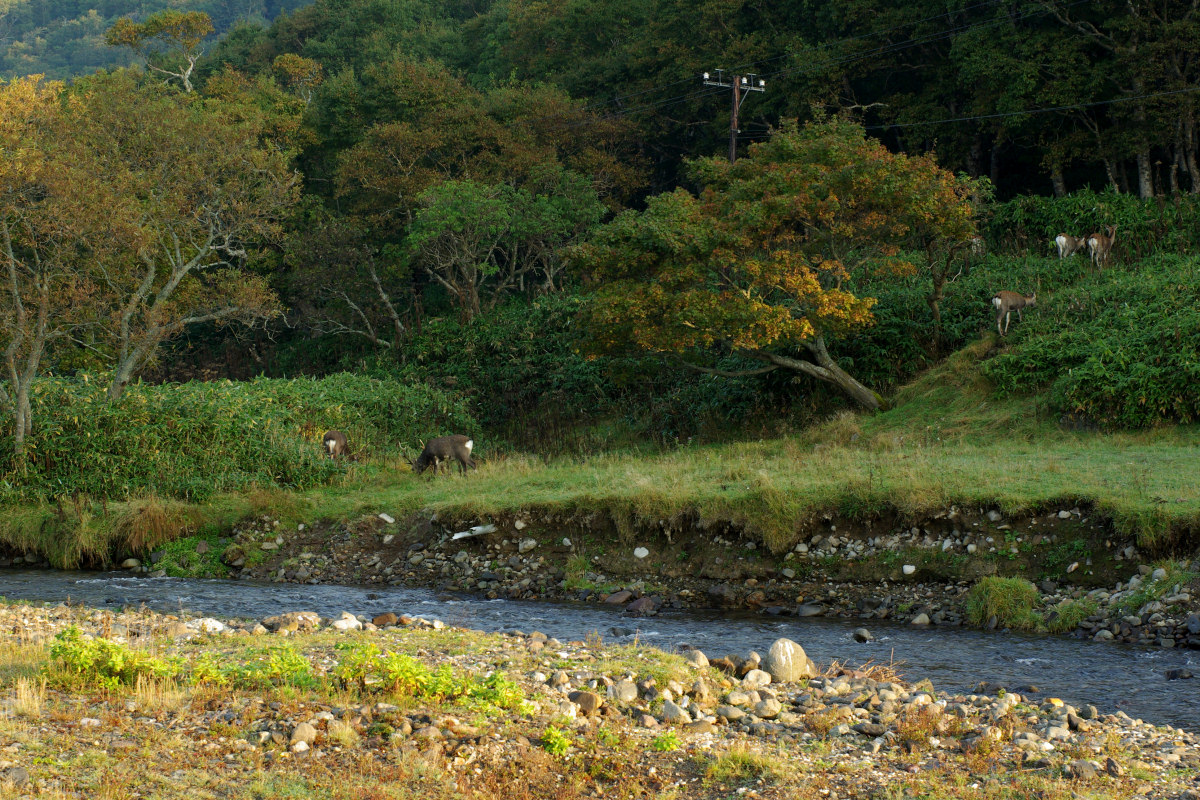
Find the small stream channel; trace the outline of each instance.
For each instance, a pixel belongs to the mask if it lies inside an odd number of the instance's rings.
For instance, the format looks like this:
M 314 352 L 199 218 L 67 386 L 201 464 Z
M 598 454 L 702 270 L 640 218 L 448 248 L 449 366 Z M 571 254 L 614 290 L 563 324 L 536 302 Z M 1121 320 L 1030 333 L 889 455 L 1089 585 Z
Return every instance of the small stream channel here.
M 1076 705 L 1091 703 L 1107 714 L 1122 710 L 1133 718 L 1200 731 L 1200 679 L 1167 681 L 1165 671 L 1184 668 L 1200 675 L 1200 651 L 1147 649 L 1061 637 L 1042 637 L 959 629 L 919 628 L 880 621 L 843 620 L 818 617 L 784 618 L 713 612 L 663 612 L 652 618 L 630 618 L 616 608 L 581 604 L 490 600 L 412 588 L 282 584 L 239 581 L 130 577 L 126 574 L 0 569 L 0 596 L 12 599 L 60 602 L 69 599 L 96 607 L 142 606 L 166 613 L 187 612 L 216 617 L 259 618 L 288 611 L 309 610 L 337 618 L 343 610 L 370 617 L 385 612 L 440 619 L 448 624 L 489 631 L 538 630 L 564 641 L 597 633 L 607 642 L 638 641 L 668 650 L 688 643 L 712 657 L 755 650 L 764 654 L 774 640 L 782 636 L 798 641 L 820 666 L 836 659 L 852 665 L 894 661 L 908 680 L 931 679 L 937 691 L 970 692 L 983 680 L 1018 691 L 1030 685 L 1041 691 L 1032 697 L 1054 696 Z M 878 639 L 866 645 L 854 642 L 850 632 L 865 625 Z

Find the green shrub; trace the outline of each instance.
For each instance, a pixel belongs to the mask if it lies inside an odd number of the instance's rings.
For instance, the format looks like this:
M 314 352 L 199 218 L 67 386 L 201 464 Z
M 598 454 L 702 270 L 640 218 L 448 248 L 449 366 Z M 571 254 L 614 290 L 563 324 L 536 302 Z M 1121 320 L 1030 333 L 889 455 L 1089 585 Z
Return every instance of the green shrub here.
M 1112 270 L 1080 282 L 1041 301 L 1035 313 L 1030 313 L 1006 352 L 984 363 L 983 371 L 1002 394 L 1042 392 L 1055 412 L 1080 416 L 1109 427 L 1143 428 L 1162 422 L 1195 422 L 1200 416 L 1200 292 L 1200 259 L 1163 256 L 1141 263 L 1134 272 Z
M 673 730 L 668 730 L 658 735 L 652 740 L 651 745 L 654 750 L 661 752 L 671 752 L 679 749 L 682 745 L 677 733 Z
M 1022 630 L 1036 630 L 1041 623 L 1041 618 L 1035 609 L 1039 597 L 1037 589 L 1029 581 L 1019 578 L 985 577 L 973 586 L 967 596 L 966 607 L 969 620 L 975 625 L 984 625 L 995 615 L 1000 627 Z
M 1052 240 L 1060 233 L 1082 236 L 1102 231 L 1105 225 L 1118 225 L 1114 256 L 1116 260 L 1142 258 L 1158 253 L 1194 253 L 1200 244 L 1200 195 L 1189 194 L 1170 199 L 1162 198 L 1145 199 L 1108 189 L 1099 193 L 1085 189 L 1060 198 L 1037 196 L 1022 196 L 994 206 L 986 231 L 986 239 L 995 249 L 1041 256 L 1056 252 Z
M 322 456 L 319 438 L 328 429 L 346 430 L 352 449 L 361 454 L 392 452 L 404 444 L 414 451 L 428 435 L 471 430 L 475 424 L 457 398 L 431 387 L 340 373 L 321 379 L 230 381 L 129 386 L 119 404 L 108 403 L 103 382 L 84 374 L 75 379 L 46 378 L 35 385 L 32 400 L 35 429 L 24 456 L 11 455 L 11 437 L 0 439 L 0 501 L 30 501 L 80 492 L 90 496 L 123 499 L 141 492 L 199 502 L 218 492 L 240 490 L 257 485 L 302 489 L 322 484 L 341 474 L 345 467 Z
M 71 680 L 82 684 L 113 690 L 121 686 L 130 686 L 135 684 L 139 676 L 156 677 L 170 677 L 179 673 L 180 667 L 177 662 L 164 660 L 100 637 L 85 640 L 78 626 L 71 626 L 56 635 L 50 652 L 57 665 Z
M 545 750 L 552 755 L 559 756 L 564 755 L 573 743 L 570 737 L 554 725 L 550 725 L 545 730 L 541 738 L 542 745 Z
M 1066 599 L 1051 608 L 1046 612 L 1044 626 L 1049 633 L 1064 633 L 1075 629 L 1084 620 L 1096 613 L 1098 606 L 1096 602 L 1088 600 L 1081 601 Z

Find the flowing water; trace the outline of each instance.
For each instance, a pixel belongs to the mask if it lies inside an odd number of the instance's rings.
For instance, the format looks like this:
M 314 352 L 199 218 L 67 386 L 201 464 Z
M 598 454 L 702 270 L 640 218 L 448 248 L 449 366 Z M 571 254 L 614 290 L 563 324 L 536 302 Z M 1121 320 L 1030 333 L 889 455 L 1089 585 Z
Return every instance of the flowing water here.
M 239 581 L 131 577 L 126 574 L 0 569 L 0 597 L 58 602 L 69 599 L 94 607 L 142 606 L 166 613 L 183 611 L 216 617 L 259 618 L 288 611 L 309 610 L 337 618 L 343 610 L 369 617 L 385 612 L 440 619 L 448 624 L 489 631 L 539 631 L 564 641 L 597 634 L 606 642 L 638 641 L 668 650 L 690 644 L 712 657 L 755 650 L 762 654 L 781 636 L 796 640 L 820 666 L 836 660 L 851 664 L 896 662 L 906 679 L 930 678 L 939 692 L 970 692 L 982 680 L 1018 691 L 1031 685 L 1041 691 L 1033 697 L 1055 696 L 1075 705 L 1091 703 L 1107 714 L 1122 710 L 1134 718 L 1200 731 L 1200 679 L 1168 681 L 1163 673 L 1170 669 L 1187 669 L 1200 675 L 1200 651 L 1148 649 L 1062 637 L 1042 637 L 951 628 L 920 628 L 874 620 L 846 620 L 817 617 L 796 618 L 695 611 L 663 612 L 652 618 L 630 618 L 618 609 L 589 604 L 489 600 L 414 588 L 282 584 Z M 853 641 L 851 631 L 866 626 L 878 639 L 865 645 Z

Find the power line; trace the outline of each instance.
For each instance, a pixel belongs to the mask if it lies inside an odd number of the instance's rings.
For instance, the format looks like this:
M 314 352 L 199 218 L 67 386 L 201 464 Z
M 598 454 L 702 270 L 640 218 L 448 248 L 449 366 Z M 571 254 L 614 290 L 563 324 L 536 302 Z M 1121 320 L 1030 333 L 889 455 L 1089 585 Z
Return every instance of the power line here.
M 772 78 L 794 74 L 805 74 L 864 59 L 876 55 L 898 52 L 909 48 L 942 40 L 956 34 L 1049 13 L 1045 10 L 1028 13 L 1019 17 L 984 21 L 952 28 L 914 40 L 888 44 L 873 50 L 843 56 L 801 68 L 779 71 L 765 76 Z M 819 44 L 817 49 L 826 49 L 876 37 L 907 27 L 996 4 L 1004 0 L 987 0 L 960 10 L 927 17 L 858 36 Z M 587 111 L 621 102 L 647 94 L 690 82 L 692 77 L 583 105 L 579 111 Z M 624 116 L 641 111 L 674 104 L 684 99 L 702 96 L 696 92 L 662 100 L 653 101 L 615 111 L 608 116 Z M 739 66 L 733 69 L 740 70 L 798 55 L 798 51 L 787 53 Z M 552 119 L 563 115 L 548 115 L 528 122 Z M 1067 7 L 1077 5 L 1090 0 L 1077 0 Z M 570 127 L 591 122 L 567 123 Z

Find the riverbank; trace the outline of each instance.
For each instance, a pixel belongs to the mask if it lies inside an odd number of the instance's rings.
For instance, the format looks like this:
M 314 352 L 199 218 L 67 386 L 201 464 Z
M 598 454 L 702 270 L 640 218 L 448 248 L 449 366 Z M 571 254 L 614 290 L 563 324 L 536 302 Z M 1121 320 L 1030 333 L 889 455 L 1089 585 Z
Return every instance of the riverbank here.
M 0 718 L 0 780 L 11 796 L 206 797 L 254 795 L 265 800 L 295 796 L 354 797 L 724 797 L 811 798 L 915 796 L 981 798 L 1005 797 L 1190 798 L 1199 796 L 1200 749 L 1196 735 L 1012 691 L 947 696 L 915 677 L 819 663 L 820 676 L 784 675 L 785 660 L 746 654 L 673 655 L 637 645 L 613 646 L 598 640 L 559 642 L 537 633 L 486 634 L 391 614 L 365 620 L 348 613 L 332 620 L 305 612 L 231 622 L 138 612 L 112 613 L 77 607 L 0 606 L 3 714 Z M 95 664 L 81 669 L 80 651 L 102 638 L 138 668 L 106 686 Z M 59 636 L 74 626 L 83 637 Z M 808 661 L 793 652 L 792 665 Z
M 259 581 L 428 587 L 514 600 L 564 600 L 617 605 L 633 616 L 651 616 L 661 609 L 707 608 L 747 610 L 775 616 L 832 616 L 936 626 L 968 625 L 1062 633 L 1155 647 L 1200 647 L 1200 562 L 1184 558 L 1149 561 L 1131 540 L 1121 539 L 1090 509 L 1062 508 L 1038 515 L 1008 517 L 995 511 L 951 507 L 913 524 L 893 519 L 858 528 L 832 515 L 822 521 L 822 529 L 784 554 L 774 554 L 727 528 L 707 528 L 685 519 L 644 538 L 623 538 L 613 518 L 600 513 L 449 518 L 428 510 L 399 519 L 383 513 L 348 522 L 290 526 L 268 516 L 237 526 L 228 540 L 184 539 L 131 568 L 149 575 L 218 574 Z M 1011 576 L 1027 584 L 1024 606 L 1010 600 Z

